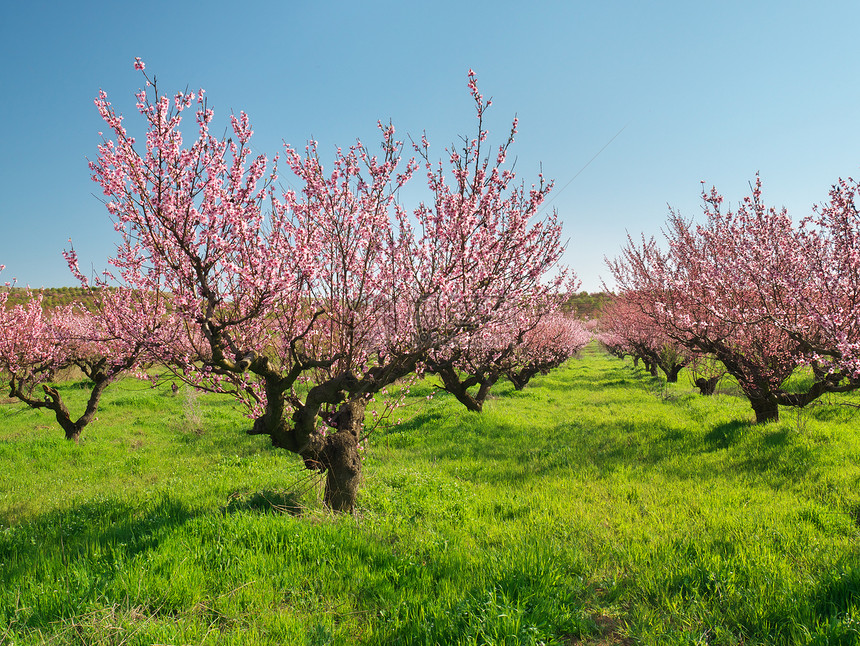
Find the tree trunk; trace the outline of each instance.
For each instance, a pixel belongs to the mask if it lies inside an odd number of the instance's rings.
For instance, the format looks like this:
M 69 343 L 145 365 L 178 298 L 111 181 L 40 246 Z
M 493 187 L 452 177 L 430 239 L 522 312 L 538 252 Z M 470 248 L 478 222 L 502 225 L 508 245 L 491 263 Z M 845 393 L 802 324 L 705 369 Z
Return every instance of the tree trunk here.
M 366 406 L 366 399 L 349 400 L 341 405 L 333 421 L 337 431 L 326 436 L 320 459 L 327 472 L 324 500 L 325 504 L 333 511 L 350 513 L 354 510 L 358 489 L 361 479 L 361 458 L 358 447 L 364 423 L 364 414 Z
M 652 377 L 659 377 L 658 364 L 647 358 L 643 357 L 642 358 L 643 363 L 646 369 Z
M 667 368 L 663 368 L 668 383 L 677 383 L 680 370 L 685 366 L 683 364 L 679 365 L 675 364 Z
M 65 434 L 65 439 L 77 442 L 79 439 L 84 425 L 76 423 L 72 420 L 69 412 L 56 388 L 44 384 L 42 387 L 47 396 L 45 402 L 45 406 L 54 412 L 56 420 L 63 430 Z
M 707 379 L 700 377 L 696 379 L 694 383 L 699 389 L 702 395 L 707 396 L 714 395 L 717 384 L 720 379 L 719 375 Z
M 361 479 L 361 457 L 357 449 L 363 428 L 366 401 L 363 397 L 343 402 L 338 410 L 327 422 L 335 429 L 326 434 L 321 433 L 315 428 L 320 402 L 314 401 L 315 406 L 299 406 L 293 413 L 290 424 L 284 417 L 284 402 L 283 393 L 279 392 L 276 383 L 271 389 L 265 414 L 256 419 L 252 428 L 246 432 L 252 435 L 269 435 L 274 446 L 299 454 L 308 469 L 326 473 L 324 504 L 335 512 L 350 512 L 354 510 L 357 492 Z M 315 394 L 324 402 L 325 388 L 316 385 L 308 397 Z
M 456 397 L 469 411 L 476 412 L 482 412 L 483 400 L 480 401 L 470 395 L 466 389 L 459 388 L 454 392 L 448 391 Z
M 779 420 L 779 411 L 778 404 L 773 398 L 759 397 L 750 397 L 750 402 L 756 415 L 756 423 L 760 424 Z
M 491 389 L 498 379 L 500 375 L 495 373 L 486 376 L 484 380 L 480 384 L 478 391 L 474 397 L 475 401 L 479 403 L 482 406 L 488 396 Z
M 80 438 L 83 429 L 75 424 L 70 427 L 64 427 L 65 439 L 71 441 L 78 442 Z
M 488 393 L 489 387 L 482 393 L 479 389 L 479 396 L 472 396 L 468 389 L 477 383 L 481 383 L 480 379 L 475 376 L 471 376 L 462 381 L 458 372 L 451 363 L 438 363 L 434 364 L 430 364 L 430 369 L 442 379 L 444 389 L 448 392 L 453 395 L 469 410 L 473 412 L 481 412 L 484 399 Z
M 778 397 L 768 379 L 763 376 L 761 368 L 753 361 L 747 360 L 741 355 L 721 345 L 714 344 L 710 347 L 702 347 L 701 350 L 713 352 L 715 356 L 725 367 L 728 373 L 737 379 L 738 383 L 749 401 L 756 415 L 756 423 L 760 424 L 779 420 L 779 406 Z
M 72 418 L 57 388 L 43 383 L 42 388 L 46 395 L 43 399 L 36 399 L 26 392 L 21 384 L 13 377 L 10 384 L 10 397 L 15 397 L 35 409 L 47 408 L 53 412 L 57 422 L 63 430 L 66 440 L 78 442 L 83 430 L 95 417 L 101 395 L 114 377 L 102 378 L 94 383 L 87 406 L 86 411 L 75 422 Z
M 509 370 L 506 375 L 513 385 L 516 391 L 522 391 L 534 376 L 535 377 L 541 370 L 531 365 L 523 368 L 518 372 L 513 370 Z
M 44 390 L 51 402 L 47 407 L 54 411 L 56 420 L 63 429 L 65 434 L 65 439 L 78 442 L 83 430 L 95 417 L 101 396 L 113 378 L 103 378 L 94 383 L 85 412 L 76 421 L 72 420 L 69 412 L 56 388 L 46 385 L 42 385 Z

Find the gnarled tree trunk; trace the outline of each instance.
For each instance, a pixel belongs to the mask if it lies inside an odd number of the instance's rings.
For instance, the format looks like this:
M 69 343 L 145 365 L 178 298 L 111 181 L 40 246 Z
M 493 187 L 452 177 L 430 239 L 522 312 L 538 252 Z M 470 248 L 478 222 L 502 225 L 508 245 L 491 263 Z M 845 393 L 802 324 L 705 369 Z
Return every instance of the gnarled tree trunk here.
M 774 397 L 756 397 L 750 396 L 749 399 L 756 416 L 756 423 L 760 424 L 779 420 L 779 414 L 778 403 Z
M 360 398 L 354 400 L 350 400 L 341 405 L 333 421 L 337 431 L 326 436 L 319 458 L 326 471 L 326 481 L 324 497 L 325 504 L 334 511 L 351 513 L 354 509 L 362 474 L 362 463 L 359 451 L 359 443 L 364 424 L 364 416 L 367 400 Z
M 94 381 L 85 411 L 77 420 L 73 419 L 58 389 L 48 384 L 41 385 L 46 397 L 38 399 L 22 385 L 20 381 L 13 376 L 10 383 L 10 397 L 15 397 L 35 409 L 46 408 L 54 413 L 57 422 L 64 431 L 65 439 L 77 442 L 86 426 L 95 419 L 101 397 L 106 389 L 116 378 L 121 372 L 106 374 L 99 373 L 94 375 Z
M 647 370 L 651 376 L 655 377 L 659 377 L 658 367 L 657 363 L 646 357 L 642 357 L 642 360 Z
M 464 379 L 451 362 L 428 362 L 429 371 L 439 376 L 442 380 L 444 390 L 455 396 L 467 409 L 473 412 L 481 412 L 485 401 L 489 394 L 491 389 L 501 376 L 501 372 L 493 369 L 481 370 L 477 374 L 467 375 Z M 477 385 L 479 389 L 473 393 L 469 390 Z
M 509 370 L 506 375 L 517 391 L 523 390 L 530 380 L 539 373 L 542 369 L 531 366 L 528 366 L 519 371 L 513 370 Z
M 666 367 L 661 366 L 661 368 L 664 372 L 668 383 L 677 383 L 680 370 L 687 364 L 673 364 Z
M 282 398 L 271 397 L 268 404 L 266 414 L 256 419 L 253 427 L 247 433 L 269 435 L 273 445 L 301 455 L 307 469 L 326 473 L 324 500 L 326 506 L 336 512 L 353 512 L 362 473 L 361 457 L 359 447 L 367 402 L 364 397 L 350 399 L 340 405 L 339 410 L 327 421 L 334 430 L 324 435 L 314 428 L 316 414 L 310 414 L 307 407 L 300 407 L 293 413 L 291 425 L 283 416 L 284 409 Z M 306 429 L 305 433 L 298 432 L 297 428 Z

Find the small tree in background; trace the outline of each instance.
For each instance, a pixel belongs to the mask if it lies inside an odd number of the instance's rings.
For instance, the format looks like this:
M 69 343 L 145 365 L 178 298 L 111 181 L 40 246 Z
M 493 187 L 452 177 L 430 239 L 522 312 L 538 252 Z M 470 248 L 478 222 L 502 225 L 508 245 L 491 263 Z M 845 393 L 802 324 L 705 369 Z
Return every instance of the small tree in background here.
M 459 337 L 448 344 L 430 351 L 425 361 L 426 372 L 440 377 L 441 388 L 453 395 L 470 411 L 481 412 L 491 389 L 503 375 L 507 366 L 514 360 L 514 349 L 522 340 L 525 330 L 513 330 L 506 325 L 489 325 Z M 535 323 L 523 323 L 530 327 Z
M 717 385 L 727 372 L 724 366 L 716 359 L 710 355 L 700 355 L 692 357 L 687 367 L 688 367 L 691 382 L 699 389 L 701 394 L 705 396 L 713 395 L 716 391 Z
M 539 374 L 548 374 L 550 370 L 557 367 L 575 355 L 591 341 L 592 333 L 581 321 L 560 313 L 554 313 L 542 318 L 535 327 L 525 332 L 522 340 L 514 350 L 514 357 L 504 372 L 517 390 L 522 390 L 532 378 Z
M 536 374 L 545 374 L 571 357 L 589 342 L 592 337 L 581 322 L 556 311 L 521 313 L 517 324 L 489 325 L 457 338 L 451 343 L 430 352 L 425 362 L 427 371 L 440 377 L 443 389 L 452 394 L 469 410 L 480 413 L 492 387 L 505 375 L 517 390 L 521 390 Z
M 651 375 L 657 378 L 659 369 L 663 371 L 668 382 L 673 383 L 677 382 L 679 371 L 690 362 L 690 353 L 680 344 L 666 334 L 634 303 L 622 296 L 617 298 L 605 307 L 600 326 L 604 333 L 604 344 L 612 343 L 617 356 L 631 355 L 635 363 L 641 360 Z
M 112 303 L 114 316 L 97 315 L 81 304 L 51 309 L 44 309 L 41 294 L 30 293 L 25 303 L 7 307 L 8 290 L 0 292 L 0 366 L 9 386 L 9 395 L 36 409 L 46 409 L 52 412 L 68 440 L 78 440 L 84 428 L 95 419 L 101 397 L 108 386 L 122 375 L 140 366 L 146 355 L 146 348 L 161 341 L 153 329 L 149 335 L 138 334 L 141 340 L 128 341 L 125 332 L 118 327 L 123 318 L 127 321 L 141 321 L 140 312 L 134 305 L 139 299 L 131 294 L 117 292 L 100 294 L 102 300 Z M 84 412 L 76 418 L 69 410 L 59 391 L 53 383 L 58 373 L 73 366 L 79 368 L 88 379 L 90 392 Z

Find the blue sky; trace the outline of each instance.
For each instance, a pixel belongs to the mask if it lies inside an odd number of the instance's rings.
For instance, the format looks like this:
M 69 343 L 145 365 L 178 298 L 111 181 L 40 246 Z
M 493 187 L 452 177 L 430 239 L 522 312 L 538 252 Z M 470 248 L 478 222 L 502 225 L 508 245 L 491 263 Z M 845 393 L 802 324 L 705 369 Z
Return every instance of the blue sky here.
M 103 129 L 92 101 L 101 87 L 125 114 L 131 131 L 136 127 L 132 95 L 143 83 L 132 62 L 140 55 L 164 92 L 204 87 L 218 118 L 244 109 L 255 127 L 254 148 L 272 155 L 284 140 L 298 147 L 313 136 L 326 152 L 360 138 L 372 144 L 377 120 L 392 121 L 401 135 L 426 133 L 437 154 L 475 127 L 465 79 L 469 67 L 477 72 L 481 91 L 495 100 L 488 124 L 492 141 L 500 142 L 516 113 L 521 129 L 513 149 L 520 178 L 531 184 L 541 169 L 558 183 L 551 206 L 559 211 L 568 243 L 565 259 L 590 291 L 600 290 L 604 255 L 615 256 L 629 233 L 659 234 L 670 204 L 689 217 L 700 214 L 700 180 L 716 185 L 733 204 L 746 194 L 756 171 L 761 172 L 766 200 L 800 217 L 825 198 L 835 179 L 856 174 L 860 163 L 859 2 L 581 2 L 443 1 L 429 2 L 222 2 L 48 2 L 33 0 L 5 4 L 0 29 L 0 121 L 4 125 L 0 158 L 0 264 L 8 265 L 1 278 L 36 287 L 75 284 L 60 254 L 71 236 L 84 267 L 103 268 L 114 243 L 113 230 L 88 171 Z

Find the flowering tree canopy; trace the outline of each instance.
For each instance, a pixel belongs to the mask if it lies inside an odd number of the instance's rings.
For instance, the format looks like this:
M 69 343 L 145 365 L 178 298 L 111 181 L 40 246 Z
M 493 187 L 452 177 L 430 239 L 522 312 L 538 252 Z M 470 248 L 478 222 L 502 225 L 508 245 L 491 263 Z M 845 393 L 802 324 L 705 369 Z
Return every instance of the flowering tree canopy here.
M 786 325 L 787 332 L 834 375 L 842 375 L 856 383 L 860 378 L 860 214 L 857 207 L 858 183 L 850 178 L 838 182 L 830 188 L 830 201 L 814 209 L 813 214 L 802 222 L 801 239 L 802 265 L 794 275 L 787 276 L 804 317 Z
M 151 310 L 152 322 L 176 316 L 185 337 L 167 345 L 177 374 L 193 384 L 230 392 L 246 405 L 254 420 L 252 433 L 269 435 L 274 444 L 301 455 L 308 467 L 327 472 L 326 503 L 336 510 L 351 510 L 361 473 L 358 449 L 366 402 L 387 385 L 414 371 L 429 351 L 484 326 L 504 323 L 513 303 L 524 304 L 558 288 L 566 276 L 543 280 L 561 256 L 560 229 L 554 214 L 537 221 L 537 212 L 551 186 L 542 180 L 530 188 L 514 184 L 515 174 L 504 166 L 517 124 L 504 144 L 487 156 L 483 114 L 490 104 L 478 92 L 473 72 L 468 83 L 477 111 L 478 133 L 459 150 L 448 150 L 449 167 L 432 162 L 426 137 L 414 146 L 423 163 L 432 199 L 409 213 L 398 202 L 398 190 L 412 179 L 420 164 L 401 160 L 403 145 L 394 137 L 394 127 L 380 124 L 381 148 L 375 155 L 361 142 L 337 151 L 329 170 L 325 170 L 314 141 L 301 153 L 287 145 L 283 156 L 300 189 L 277 192 L 278 160 L 251 153 L 251 126 L 244 112 L 230 117 L 230 136 L 220 140 L 210 132 L 214 115 L 202 91 L 164 96 L 144 71 L 147 86 L 137 94 L 137 107 L 146 124 L 145 139 L 137 143 L 102 91 L 95 103 L 111 132 L 92 164 L 93 179 L 101 185 L 121 243 L 111 262 L 110 280 L 141 293 L 166 296 L 170 307 Z M 196 135 L 187 141 L 179 129 L 188 112 L 194 115 Z

